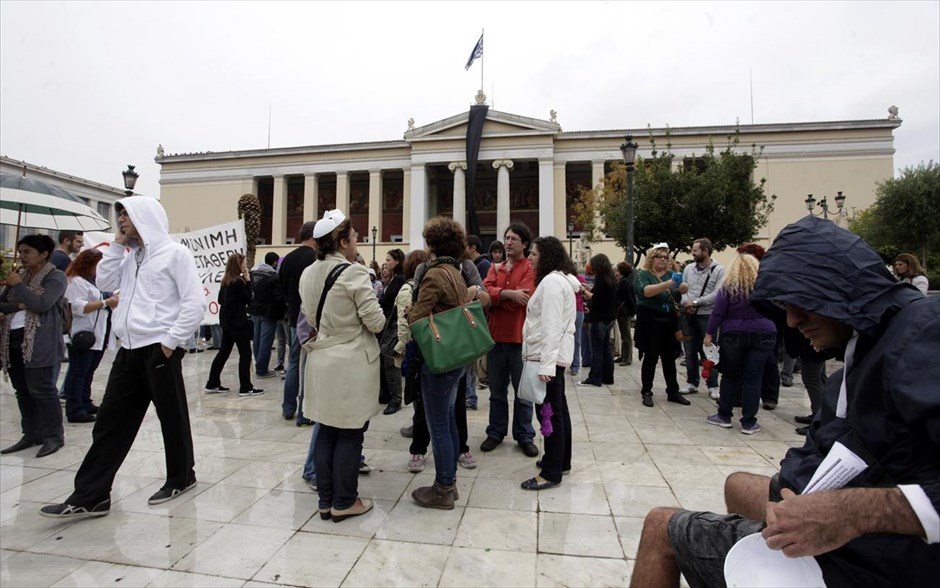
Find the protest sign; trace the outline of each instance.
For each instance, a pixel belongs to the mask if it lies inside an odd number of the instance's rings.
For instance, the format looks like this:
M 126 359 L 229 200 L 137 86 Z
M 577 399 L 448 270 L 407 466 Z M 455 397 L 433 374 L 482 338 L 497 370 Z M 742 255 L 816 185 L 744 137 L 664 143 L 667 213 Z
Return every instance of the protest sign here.
M 169 235 L 173 240 L 187 247 L 193 254 L 208 305 L 203 324 L 213 325 L 219 323 L 218 295 L 226 263 L 230 255 L 237 253 L 245 255 L 246 239 L 243 219 L 183 233 Z

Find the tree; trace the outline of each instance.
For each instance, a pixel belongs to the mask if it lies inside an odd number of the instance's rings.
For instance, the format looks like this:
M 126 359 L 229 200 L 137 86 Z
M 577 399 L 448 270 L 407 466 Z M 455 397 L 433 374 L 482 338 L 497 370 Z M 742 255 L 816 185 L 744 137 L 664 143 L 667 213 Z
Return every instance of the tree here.
M 637 158 L 634 176 L 634 218 L 636 258 L 630 261 L 635 264 L 639 259 L 639 253 L 659 242 L 668 242 L 673 251 L 690 251 L 694 238 L 708 237 L 717 250 L 750 241 L 765 223 L 773 209 L 774 196 L 768 196 L 764 190 L 765 178 L 756 183 L 752 179 L 761 150 L 754 145 L 749 153 L 738 153 L 739 137 L 729 137 L 726 148 L 716 155 L 713 143 L 707 146 L 704 155 L 687 158 L 678 170 L 673 169 L 674 155 L 668 150 L 660 155 L 651 135 L 652 157 L 647 159 Z M 604 187 L 599 191 L 582 189 L 574 208 L 579 222 L 590 232 L 596 230 L 593 211 L 598 210 L 607 232 L 622 247 L 627 247 L 626 193 L 626 172 L 624 163 L 616 162 L 605 178 Z
M 878 184 L 875 203 L 850 221 L 849 228 L 864 239 L 889 263 L 899 252 L 910 252 L 918 256 L 925 266 L 935 270 L 940 260 L 940 183 L 940 165 L 932 161 L 903 169 L 898 178 L 892 178 Z

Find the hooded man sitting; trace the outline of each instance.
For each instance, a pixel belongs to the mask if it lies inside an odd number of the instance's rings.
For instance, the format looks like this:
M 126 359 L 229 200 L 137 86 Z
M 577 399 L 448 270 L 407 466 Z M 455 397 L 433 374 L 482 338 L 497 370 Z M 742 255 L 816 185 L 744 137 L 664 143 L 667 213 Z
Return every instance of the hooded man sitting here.
M 654 509 L 647 515 L 634 569 L 633 586 L 678 586 L 680 570 L 692 588 L 725 585 L 724 562 L 730 548 L 745 536 L 760 532 L 769 547 L 791 557 L 814 556 L 827 586 L 933 586 L 940 577 L 940 307 L 940 297 L 924 298 L 912 285 L 895 282 L 878 255 L 858 237 L 826 220 L 807 217 L 783 229 L 763 259 L 751 302 L 768 316 L 785 309 L 787 323 L 801 332 L 817 350 L 833 349 L 846 365 L 829 379 L 821 408 L 814 418 L 804 447 L 788 450 L 775 477 L 733 473 L 724 484 L 728 515 L 663 508 Z M 867 468 L 838 489 L 802 494 L 816 471 L 837 442 L 863 459 Z

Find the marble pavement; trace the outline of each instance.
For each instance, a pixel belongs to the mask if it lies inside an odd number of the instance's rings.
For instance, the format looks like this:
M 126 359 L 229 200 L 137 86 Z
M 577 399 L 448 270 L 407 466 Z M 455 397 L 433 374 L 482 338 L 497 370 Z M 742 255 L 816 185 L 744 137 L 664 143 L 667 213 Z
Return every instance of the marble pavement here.
M 196 452 L 197 488 L 175 500 L 151 508 L 146 499 L 163 485 L 164 461 L 159 424 L 152 407 L 113 488 L 111 513 L 105 517 L 64 523 L 38 516 L 41 505 L 62 500 L 71 493 L 73 477 L 91 441 L 91 424 L 66 424 L 66 446 L 54 455 L 37 460 L 34 449 L 0 457 L 0 585 L 9 586 L 623 586 L 629 582 L 643 518 L 652 505 L 669 505 L 723 511 L 722 482 L 729 473 L 741 470 L 770 475 L 789 446 L 802 444 L 791 417 L 808 413 L 808 401 L 801 385 L 783 389 L 779 408 L 758 413 L 763 432 L 742 436 L 736 417 L 731 431 L 708 425 L 703 418 L 716 409 L 703 387 L 688 407 L 666 403 L 661 380 L 657 382 L 654 409 L 640 404 L 638 365 L 616 368 L 616 385 L 600 388 L 576 386 L 567 375 L 567 394 L 573 422 L 573 468 L 560 487 L 537 493 L 520 490 L 519 483 L 537 473 L 534 463 L 509 439 L 489 454 L 479 452 L 487 420 L 487 390 L 481 390 L 480 411 L 469 411 L 470 445 L 480 467 L 458 470 L 460 498 L 454 511 L 424 510 L 413 504 L 410 491 L 433 480 L 433 458 L 421 475 L 407 472 L 409 441 L 397 432 L 411 420 L 412 408 L 373 419 L 365 439 L 365 455 L 374 472 L 360 477 L 360 494 L 375 499 L 376 509 L 364 516 L 333 524 L 316 516 L 316 498 L 300 477 L 311 431 L 280 417 L 281 378 L 254 381 L 268 393 L 242 399 L 234 393 L 208 395 L 202 392 L 214 351 L 183 358 Z M 4 447 L 20 439 L 19 416 L 11 385 L 0 382 L 0 442 Z M 112 356 L 109 351 L 98 371 L 93 397 L 100 401 Z M 223 373 L 223 384 L 237 389 L 235 353 Z

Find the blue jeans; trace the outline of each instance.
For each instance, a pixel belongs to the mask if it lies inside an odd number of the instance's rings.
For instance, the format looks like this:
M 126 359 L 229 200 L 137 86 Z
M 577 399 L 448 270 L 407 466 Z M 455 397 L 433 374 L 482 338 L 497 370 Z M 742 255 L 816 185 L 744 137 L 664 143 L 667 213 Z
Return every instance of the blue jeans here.
M 210 330 L 212 342 L 212 347 L 220 348 L 222 344 L 222 338 L 223 336 L 221 326 L 220 324 L 210 325 Z
M 368 421 L 363 427 L 356 429 L 342 429 L 322 424 L 316 436 L 315 465 L 320 509 L 331 508 L 342 510 L 349 508 L 354 504 L 358 495 L 358 483 L 359 467 L 364 434 L 368 426 Z
M 286 320 L 278 320 L 276 323 L 276 331 L 275 331 L 277 343 L 277 366 L 284 366 L 286 350 L 288 345 L 287 322 Z
M 73 347 L 70 351 L 70 362 L 63 386 L 66 399 L 66 408 L 65 412 L 68 419 L 86 415 L 92 405 L 91 396 L 91 387 L 93 378 L 104 352 L 100 350 L 78 350 Z
M 467 374 L 465 390 L 465 404 L 468 406 L 477 407 L 478 403 L 478 398 L 476 390 L 478 383 L 478 377 L 476 371 L 475 363 L 467 366 Z
M 532 425 L 533 405 L 529 402 L 521 399 L 515 394 L 519 387 L 523 365 L 523 359 L 521 353 L 522 344 L 497 342 L 487 356 L 487 365 L 490 395 L 489 423 L 486 430 L 487 436 L 502 440 L 507 434 L 509 420 L 508 389 L 511 380 L 514 391 L 512 436 L 520 444 L 532 442 L 536 433 Z
M 581 341 L 582 329 L 584 321 L 584 311 L 577 311 L 576 314 L 574 341 L 574 352 L 572 362 L 570 368 L 572 374 L 576 374 L 579 370 L 581 366 Z
M 316 476 L 315 455 L 315 451 L 317 436 L 320 430 L 320 424 L 315 422 L 313 429 L 306 459 L 304 465 L 302 476 L 305 480 L 314 480 Z
M 589 334 L 589 328 L 584 328 L 583 323 L 586 322 L 587 317 L 582 312 L 582 327 L 580 333 L 581 366 L 582 367 L 590 367 L 592 363 L 592 353 L 591 342 Z M 587 321 L 589 326 L 591 321 Z
M 703 352 L 703 343 L 710 315 L 704 314 L 695 314 L 697 315 L 687 317 L 691 332 L 692 339 L 686 342 L 684 346 L 687 374 L 687 382 L 697 387 L 700 382 L 700 356 Z M 707 382 L 707 387 L 712 388 L 718 386 L 718 370 L 712 370 Z
M 254 326 L 253 341 L 253 347 L 255 362 L 255 374 L 261 376 L 268 374 L 271 353 L 271 349 L 274 338 L 277 325 L 277 321 L 260 315 L 252 315 L 251 318 Z
M 425 416 L 431 441 L 435 465 L 435 480 L 438 485 L 448 487 L 455 485 L 457 462 L 460 452 L 460 445 L 455 413 L 455 403 L 461 379 L 465 372 L 465 368 L 460 368 L 441 374 L 432 374 L 424 364 L 421 373 L 422 396 L 425 412 Z
M 298 403 L 300 371 L 300 353 L 301 345 L 298 340 L 295 327 L 288 327 L 288 334 L 290 351 L 288 363 L 285 375 L 283 403 L 282 404 L 282 413 L 285 418 L 291 418 L 296 414 L 298 419 L 303 418 L 302 407 L 302 395 L 300 398 L 300 403 Z
M 592 352 L 592 361 L 587 382 L 597 385 L 614 383 L 614 371 L 613 350 L 610 337 L 615 321 L 599 322 L 589 322 L 589 329 Z
M 720 350 L 720 366 L 722 373 L 718 414 L 722 417 L 730 420 L 735 397 L 740 396 L 742 400 L 742 417 L 740 421 L 743 427 L 753 426 L 756 422 L 756 415 L 760 401 L 762 374 L 769 354 L 774 350 L 776 333 L 744 332 L 721 333 L 719 344 Z

